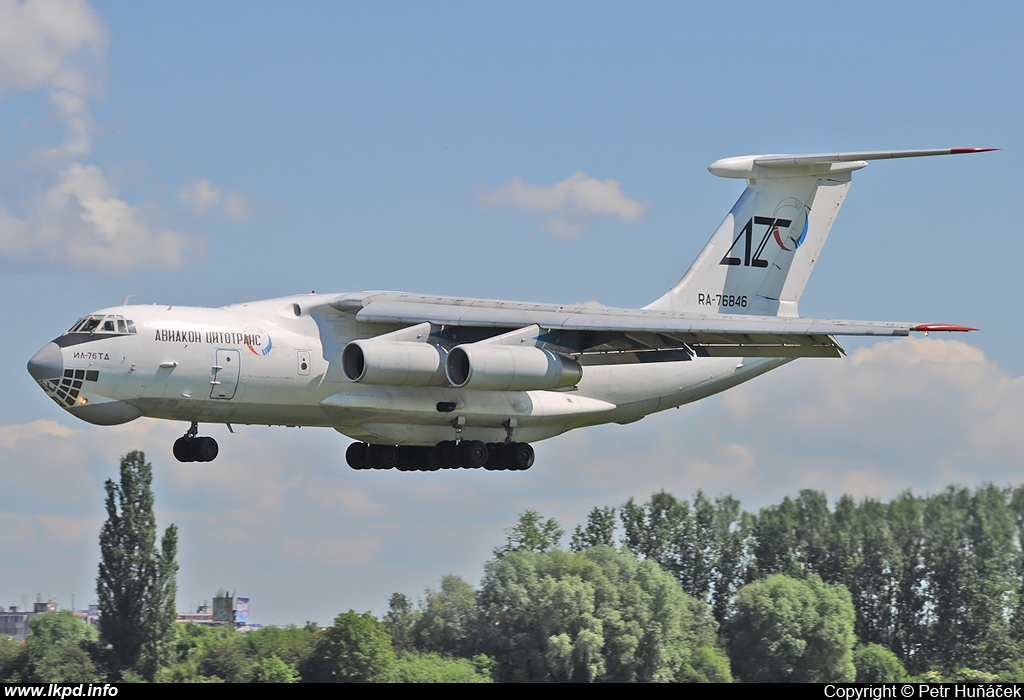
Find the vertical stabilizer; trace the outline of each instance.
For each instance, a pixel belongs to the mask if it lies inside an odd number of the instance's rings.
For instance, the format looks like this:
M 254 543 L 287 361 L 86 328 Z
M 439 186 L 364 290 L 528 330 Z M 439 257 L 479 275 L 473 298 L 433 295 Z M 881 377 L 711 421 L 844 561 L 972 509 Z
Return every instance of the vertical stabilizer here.
M 644 308 L 689 312 L 798 316 L 797 305 L 850 186 L 852 172 L 866 166 L 870 160 L 977 152 L 995 149 L 943 149 L 937 150 L 837 153 L 833 154 L 744 156 L 719 160 L 708 168 L 715 176 L 746 179 L 748 186 L 681 280 L 668 293 Z

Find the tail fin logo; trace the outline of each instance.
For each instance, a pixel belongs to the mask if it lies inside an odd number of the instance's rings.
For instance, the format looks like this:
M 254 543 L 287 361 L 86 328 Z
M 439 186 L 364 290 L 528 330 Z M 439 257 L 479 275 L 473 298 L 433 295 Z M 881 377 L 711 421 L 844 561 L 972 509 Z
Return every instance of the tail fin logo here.
M 728 251 L 719 263 L 721 265 L 768 268 L 770 260 L 763 257 L 768 242 L 773 239 L 782 251 L 793 252 L 801 246 L 806 239 L 808 228 L 807 208 L 795 198 L 788 198 L 777 206 L 773 216 L 753 216 L 749 218 L 737 235 Z M 799 236 L 793 230 L 794 224 L 799 225 L 799 218 L 803 218 L 803 225 Z M 759 243 L 754 247 L 755 233 L 756 226 L 760 235 Z M 737 246 L 743 240 L 742 257 Z M 760 226 L 765 226 L 762 234 Z
M 782 250 L 789 252 L 793 252 L 801 246 L 806 239 L 808 228 L 808 221 L 805 219 L 804 225 L 801 233 L 796 240 L 789 239 L 794 246 L 792 249 L 787 247 L 784 243 L 777 225 L 773 229 L 773 234 L 776 241 Z

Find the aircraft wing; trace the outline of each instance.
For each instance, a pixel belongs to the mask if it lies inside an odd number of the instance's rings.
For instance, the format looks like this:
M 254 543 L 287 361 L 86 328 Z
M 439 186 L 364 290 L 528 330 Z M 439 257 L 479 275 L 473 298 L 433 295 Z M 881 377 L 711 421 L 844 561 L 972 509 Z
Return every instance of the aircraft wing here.
M 475 331 L 475 336 L 456 338 L 454 342 L 474 341 L 521 328 L 516 340 L 573 356 L 583 364 L 615 364 L 625 362 L 676 361 L 694 356 L 738 357 L 838 357 L 844 352 L 833 336 L 905 336 L 914 331 L 966 331 L 975 329 L 944 324 L 857 321 L 737 314 L 678 312 L 649 309 L 628 309 L 586 305 L 562 305 L 420 295 L 392 292 L 377 292 L 358 295 L 341 295 L 329 303 L 336 310 L 354 313 L 359 322 L 399 325 L 430 323 L 435 328 L 430 337 L 442 341 L 454 328 Z

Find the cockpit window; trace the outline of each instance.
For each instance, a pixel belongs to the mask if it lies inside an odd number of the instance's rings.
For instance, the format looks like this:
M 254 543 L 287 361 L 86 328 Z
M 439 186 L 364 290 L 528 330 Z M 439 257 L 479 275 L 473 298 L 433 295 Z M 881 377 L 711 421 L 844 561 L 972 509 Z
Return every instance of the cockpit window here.
M 128 320 L 119 315 L 95 315 L 81 319 L 69 329 L 66 333 L 77 333 L 119 335 L 136 334 L 135 325 L 132 320 Z
M 78 330 L 78 332 L 87 333 L 91 333 L 95 331 L 102 321 L 102 317 L 91 317 L 86 319 L 82 325 Z

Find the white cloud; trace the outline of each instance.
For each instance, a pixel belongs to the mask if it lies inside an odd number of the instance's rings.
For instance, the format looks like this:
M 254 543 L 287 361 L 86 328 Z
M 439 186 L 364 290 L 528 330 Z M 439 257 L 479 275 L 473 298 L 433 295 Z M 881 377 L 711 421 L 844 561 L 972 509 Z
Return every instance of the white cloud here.
M 177 197 L 180 202 L 185 205 L 191 214 L 198 217 L 202 217 L 214 214 L 222 214 L 232 221 L 245 221 L 255 218 L 258 213 L 258 208 L 249 196 L 238 190 L 231 190 L 224 192 L 214 186 L 205 178 L 195 178 L 179 190 Z
M 643 217 L 650 205 L 649 200 L 640 201 L 632 199 L 621 191 L 619 183 L 615 180 L 600 181 L 581 172 L 576 172 L 565 180 L 550 186 L 526 184 L 519 175 L 493 191 L 481 193 L 477 198 L 480 206 L 491 207 L 499 206 L 537 214 L 553 214 L 545 223 L 547 230 L 561 238 L 576 238 L 583 234 L 590 220 L 599 216 L 616 216 L 625 223 L 634 223 Z
M 63 131 L 57 143 L 32 150 L 19 163 L 6 165 L 6 178 L 22 185 L 7 194 L 0 210 L 0 263 L 6 267 L 74 269 L 101 272 L 122 272 L 142 265 L 177 269 L 206 252 L 202 238 L 168 227 L 169 212 L 156 203 L 132 204 L 125 200 L 99 166 L 86 161 L 92 150 L 91 132 L 94 127 L 88 100 L 100 97 L 109 32 L 92 8 L 81 0 L 28 1 L 0 0 L 0 96 L 15 90 L 48 89 L 51 112 Z M 236 220 L 250 218 L 255 210 L 242 193 L 230 192 L 223 197 L 217 192 L 226 216 Z
M 203 255 L 204 247 L 200 239 L 169 228 L 160 223 L 164 216 L 158 207 L 151 205 L 131 205 L 119 197 L 99 167 L 74 162 L 56 173 L 54 180 L 47 188 L 20 202 L 21 216 L 14 215 L 5 207 L 0 207 L 0 258 L 19 266 L 78 268 L 96 271 L 123 271 L 142 265 L 154 265 L 173 269 L 182 267 L 191 257 Z
M 90 130 L 92 126 L 92 121 L 86 99 L 82 96 L 65 90 L 55 90 L 50 92 L 50 101 L 58 116 L 65 126 L 66 132 L 66 141 L 54 147 L 43 150 L 40 155 L 43 160 L 50 161 L 82 157 L 89 153 L 91 146 Z
M 0 0 L 0 96 L 11 90 L 29 90 L 45 86 L 82 95 L 98 93 L 102 78 L 101 64 L 109 41 L 108 31 L 91 7 L 82 0 L 32 0 L 22 3 L 12 0 Z
M 257 213 L 256 207 L 248 195 L 238 190 L 232 190 L 225 193 L 223 204 L 223 211 L 228 218 L 235 221 L 243 221 L 251 219 L 255 217 Z
M 937 489 L 953 481 L 976 483 L 982 478 L 1002 484 L 1019 478 L 1024 452 L 1024 432 L 1019 429 L 1024 413 L 1024 378 L 1013 378 L 985 357 L 982 351 L 963 342 L 933 338 L 908 338 L 859 349 L 845 361 L 800 361 L 724 394 L 716 419 L 731 427 L 758 457 L 758 472 L 775 471 L 777 481 L 790 483 L 789 488 L 825 488 L 836 495 L 847 489 L 857 495 L 888 496 L 903 487 L 919 492 Z
M 206 216 L 220 204 L 222 197 L 221 191 L 211 185 L 208 179 L 198 178 L 182 187 L 177 196 L 178 200 L 184 204 L 193 215 L 200 216 Z

